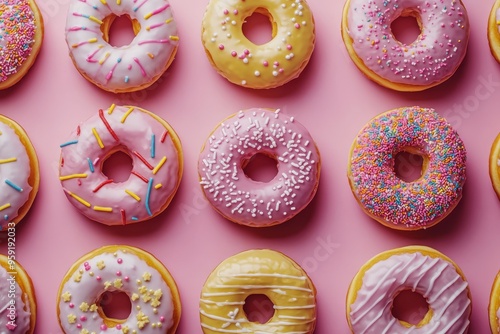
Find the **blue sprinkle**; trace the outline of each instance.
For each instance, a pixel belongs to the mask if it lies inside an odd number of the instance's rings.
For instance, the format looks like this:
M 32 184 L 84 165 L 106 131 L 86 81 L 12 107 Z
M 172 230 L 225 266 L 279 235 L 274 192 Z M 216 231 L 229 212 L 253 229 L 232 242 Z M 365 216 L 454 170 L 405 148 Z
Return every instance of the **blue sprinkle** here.
M 117 61 L 119 64 L 121 62 L 122 58 L 118 58 Z
M 152 134 L 151 139 L 151 158 L 155 158 L 155 136 L 156 135 Z
M 60 146 L 61 148 L 69 145 L 76 144 L 78 143 L 78 140 L 74 140 L 66 142 L 62 144 L 60 144 Z
M 126 84 L 127 83 L 129 82 L 129 77 L 127 76 L 126 75 L 124 80 Z
M 138 219 L 138 217 L 134 216 L 133 217 L 132 215 L 131 220 L 137 221 Z
M 22 192 L 23 190 L 23 189 L 11 181 L 7 179 L 5 179 L 5 183 L 14 189 L 19 192 Z
M 150 178 L 148 182 L 148 184 L 146 196 L 145 205 L 148 215 L 152 216 L 152 214 L 149 203 L 151 191 L 152 190 L 153 178 Z
M 94 166 L 90 158 L 87 158 L 88 164 L 89 164 L 89 168 L 92 173 L 94 173 L 95 169 L 94 170 Z
M 4 220 L 6 220 L 6 222 L 9 218 L 10 217 L 6 214 L 5 216 L 4 214 Z

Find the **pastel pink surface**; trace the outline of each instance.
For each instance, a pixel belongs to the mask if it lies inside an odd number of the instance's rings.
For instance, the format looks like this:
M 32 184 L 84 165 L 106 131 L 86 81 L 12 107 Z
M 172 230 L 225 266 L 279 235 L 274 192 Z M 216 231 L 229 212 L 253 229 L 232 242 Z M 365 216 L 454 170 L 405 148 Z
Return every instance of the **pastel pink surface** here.
M 486 23 L 493 1 L 465 2 L 472 25 L 468 54 L 457 73 L 446 83 L 421 93 L 398 93 L 381 87 L 365 78 L 348 57 L 341 39 L 340 26 L 343 1 L 309 0 L 317 26 L 317 43 L 311 62 L 299 78 L 280 88 L 267 91 L 249 90 L 230 84 L 211 68 L 200 43 L 201 20 L 208 0 L 171 0 L 171 4 L 179 26 L 180 44 L 176 59 L 163 77 L 146 91 L 117 95 L 102 91 L 82 78 L 71 62 L 64 39 L 64 30 L 68 0 L 38 0 L 46 25 L 46 38 L 37 62 L 24 79 L 14 87 L 0 93 L 0 112 L 20 123 L 27 131 L 38 153 L 41 169 L 41 182 L 38 196 L 30 212 L 18 226 L 16 238 L 16 256 L 33 279 L 39 307 L 36 333 L 51 334 L 60 333 L 56 315 L 56 293 L 65 272 L 80 256 L 93 249 L 108 244 L 129 244 L 150 251 L 165 264 L 178 283 L 183 305 L 183 314 L 178 334 L 201 333 L 198 314 L 199 293 L 210 272 L 225 258 L 250 248 L 271 248 L 285 253 L 304 267 L 318 288 L 318 310 L 317 333 L 349 333 L 345 315 L 345 296 L 350 282 L 361 265 L 377 253 L 391 248 L 415 244 L 430 245 L 456 261 L 469 280 L 473 299 L 471 333 L 489 333 L 487 308 L 491 284 L 500 266 L 497 256 L 500 204 L 491 186 L 488 174 L 488 159 L 491 143 L 500 130 L 500 115 L 497 111 L 500 100 L 500 66 L 490 54 L 486 34 Z M 112 103 L 137 105 L 156 113 L 170 123 L 182 139 L 185 161 L 184 176 L 175 198 L 164 213 L 150 221 L 124 227 L 106 227 L 89 220 L 77 212 L 67 200 L 60 186 L 57 169 L 61 144 L 78 124 Z M 468 152 L 467 178 L 462 201 L 451 215 L 431 229 L 414 233 L 397 232 L 381 226 L 363 213 L 350 192 L 346 172 L 349 149 L 358 131 L 372 117 L 387 110 L 409 105 L 434 108 L 454 125 L 464 142 Z M 290 221 L 272 228 L 254 229 L 239 226 L 224 219 L 207 204 L 198 185 L 197 162 L 200 149 L 216 123 L 239 110 L 251 107 L 280 108 L 284 113 L 294 116 L 313 136 L 322 155 L 322 172 L 318 193 L 307 209 Z M 0 253 L 7 253 L 7 245 L 4 239 L 0 246 Z

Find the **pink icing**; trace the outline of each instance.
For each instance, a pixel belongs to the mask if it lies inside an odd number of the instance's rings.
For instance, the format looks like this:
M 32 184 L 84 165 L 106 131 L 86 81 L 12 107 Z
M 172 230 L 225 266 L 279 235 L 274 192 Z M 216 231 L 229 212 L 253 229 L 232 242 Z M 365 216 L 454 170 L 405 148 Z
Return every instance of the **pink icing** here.
M 361 130 L 354 142 L 349 168 L 351 185 L 354 193 L 361 205 L 372 215 L 392 224 L 410 227 L 424 227 L 453 208 L 461 198 L 462 190 L 466 177 L 466 151 L 463 143 L 458 134 L 449 123 L 433 110 L 416 107 L 391 110 L 376 117 Z M 394 156 L 407 148 L 415 148 L 430 160 L 421 178 L 413 182 L 405 182 L 398 178 L 394 171 Z
M 61 145 L 61 156 L 60 177 L 63 188 L 70 202 L 85 215 L 91 219 L 109 225 L 126 224 L 146 220 L 161 212 L 173 197 L 180 183 L 179 177 L 182 172 L 182 163 L 179 159 L 178 153 L 180 145 L 173 142 L 172 138 L 175 134 L 171 132 L 151 114 L 134 107 L 113 106 L 106 111 L 101 111 L 83 123 L 74 131 L 69 140 Z M 128 179 L 124 182 L 116 183 L 109 179 L 101 172 L 102 162 L 117 149 L 123 151 L 132 158 L 133 169 Z
M 305 128 L 291 117 L 279 112 L 256 108 L 241 111 L 222 122 L 209 137 L 200 155 L 198 168 L 204 193 L 215 209 L 230 220 L 243 224 L 254 226 L 262 226 L 275 224 L 288 220 L 304 209 L 314 196 L 317 188 L 320 171 L 320 155 L 311 136 Z M 246 176 L 241 165 L 257 153 L 263 153 L 275 158 L 278 164 L 278 174 L 268 183 L 254 181 Z
M 26 334 L 30 329 L 30 311 L 29 304 L 23 302 L 22 297 L 24 294 L 24 298 L 28 298 L 21 289 L 17 282 L 11 284 L 11 280 L 15 278 L 15 274 L 8 273 L 6 269 L 0 266 L 0 333 L 11 334 Z M 10 295 L 14 293 L 14 298 Z
M 29 197 L 32 187 L 28 184 L 28 179 L 31 173 L 29 157 L 21 140 L 14 130 L 4 123 L 0 121 L 0 230 L 4 230 L 8 225 L 8 223 L 17 217 L 19 208 L 25 204 Z
M 357 292 L 356 299 L 350 307 L 349 317 L 352 328 L 354 334 L 366 333 L 389 334 L 406 334 L 451 333 L 462 334 L 467 333 L 471 311 L 471 303 L 468 285 L 457 272 L 454 266 L 444 259 L 427 256 L 419 252 L 394 255 L 376 263 L 365 272 L 361 288 Z M 391 313 L 393 299 L 401 290 L 409 289 L 423 295 L 433 313 L 428 323 L 420 327 L 413 326 L 405 327 Z
M 353 41 L 353 48 L 358 56 L 368 68 L 379 76 L 395 83 L 415 85 L 428 85 L 442 80 L 452 75 L 465 57 L 469 34 L 469 23 L 466 11 L 460 1 L 452 0 L 436 0 L 432 1 L 422 0 L 350 0 L 350 6 L 348 12 L 348 32 Z M 421 33 L 415 42 L 407 45 L 395 40 L 391 30 L 391 23 L 407 9 L 420 17 L 422 22 Z

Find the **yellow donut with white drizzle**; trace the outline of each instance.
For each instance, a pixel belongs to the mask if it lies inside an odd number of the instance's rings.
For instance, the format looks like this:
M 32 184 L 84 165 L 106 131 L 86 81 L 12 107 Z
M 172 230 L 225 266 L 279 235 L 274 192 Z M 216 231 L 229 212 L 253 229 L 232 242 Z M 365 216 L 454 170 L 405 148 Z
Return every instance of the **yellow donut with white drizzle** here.
M 313 333 L 316 323 L 316 290 L 313 283 L 301 267 L 290 258 L 279 252 L 267 249 L 260 250 L 249 250 L 235 255 L 223 261 L 209 276 L 202 290 L 200 301 L 200 315 L 202 331 L 206 334 L 231 333 L 273 333 L 292 334 L 296 333 L 307 334 Z M 274 313 L 267 323 L 263 324 L 251 321 L 247 318 L 243 309 L 246 298 L 252 295 L 266 295 L 274 305 Z
M 315 43 L 315 27 L 313 15 L 305 0 L 257 0 L 253 1 L 235 0 L 211 0 L 208 4 L 202 25 L 202 41 L 209 60 L 219 73 L 231 82 L 246 87 L 257 89 L 278 87 L 299 76 L 311 57 Z M 259 13 L 268 17 L 272 25 L 272 39 L 267 43 L 260 45 L 253 44 L 244 34 L 242 28 L 245 20 L 254 13 Z

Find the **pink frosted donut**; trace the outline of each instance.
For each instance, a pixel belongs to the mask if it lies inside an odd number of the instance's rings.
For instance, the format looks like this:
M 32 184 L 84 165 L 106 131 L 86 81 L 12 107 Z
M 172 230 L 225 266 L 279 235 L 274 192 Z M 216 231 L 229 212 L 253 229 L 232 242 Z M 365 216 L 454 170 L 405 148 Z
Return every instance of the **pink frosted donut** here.
M 171 6 L 167 0 L 71 0 L 66 25 L 66 39 L 71 57 L 78 71 L 88 80 L 104 90 L 115 92 L 127 92 L 139 90 L 150 86 L 165 72 L 172 62 L 177 51 L 179 37 L 177 33 L 177 27 L 172 15 Z M 113 46 L 108 43 L 110 26 L 114 19 L 122 15 L 126 15 L 131 19 L 136 36 L 129 45 L 118 47 Z
M 386 87 L 401 91 L 419 91 L 435 86 L 450 78 L 460 65 L 466 54 L 470 28 L 466 10 L 461 1 L 453 0 L 435 0 L 431 1 L 423 0 L 347 0 L 344 9 L 342 28 L 343 39 L 351 58 L 364 74 L 374 81 Z M 415 41 L 407 45 L 395 39 L 391 29 L 391 23 L 401 16 L 412 16 L 416 18 L 421 30 L 420 34 Z
M 352 146 L 349 160 L 348 177 L 352 191 L 364 211 L 370 216 L 384 225 L 395 229 L 412 230 L 430 227 L 442 220 L 455 208 L 462 196 L 462 190 L 466 177 L 466 151 L 463 143 L 458 134 L 449 123 L 433 110 L 416 107 L 410 107 L 391 110 L 375 117 L 360 131 Z M 423 169 L 420 178 L 412 182 L 406 182 L 397 177 L 394 168 L 396 155 L 403 151 L 419 155 L 423 158 Z
M 61 144 L 61 152 L 59 173 L 63 188 L 70 202 L 88 218 L 107 225 L 122 225 L 147 220 L 161 213 L 169 204 L 178 188 L 182 174 L 183 161 L 180 140 L 169 124 L 154 114 L 138 107 L 112 105 L 107 111 L 99 110 L 98 114 L 79 125 L 68 141 Z M 125 182 L 115 182 L 102 174 L 102 167 L 105 160 L 117 151 L 127 153 L 132 160 L 132 172 Z
M 290 219 L 304 209 L 314 196 L 318 187 L 320 172 L 320 154 L 309 132 L 293 118 L 275 110 L 254 108 L 241 111 L 224 120 L 210 135 L 201 152 L 198 165 L 200 180 L 204 194 L 216 211 L 231 221 L 248 226 L 261 227 L 278 224 Z M 255 181 L 246 176 L 243 169 L 255 154 L 264 154 L 274 159 L 277 163 L 278 172 L 272 180 L 266 183 Z

